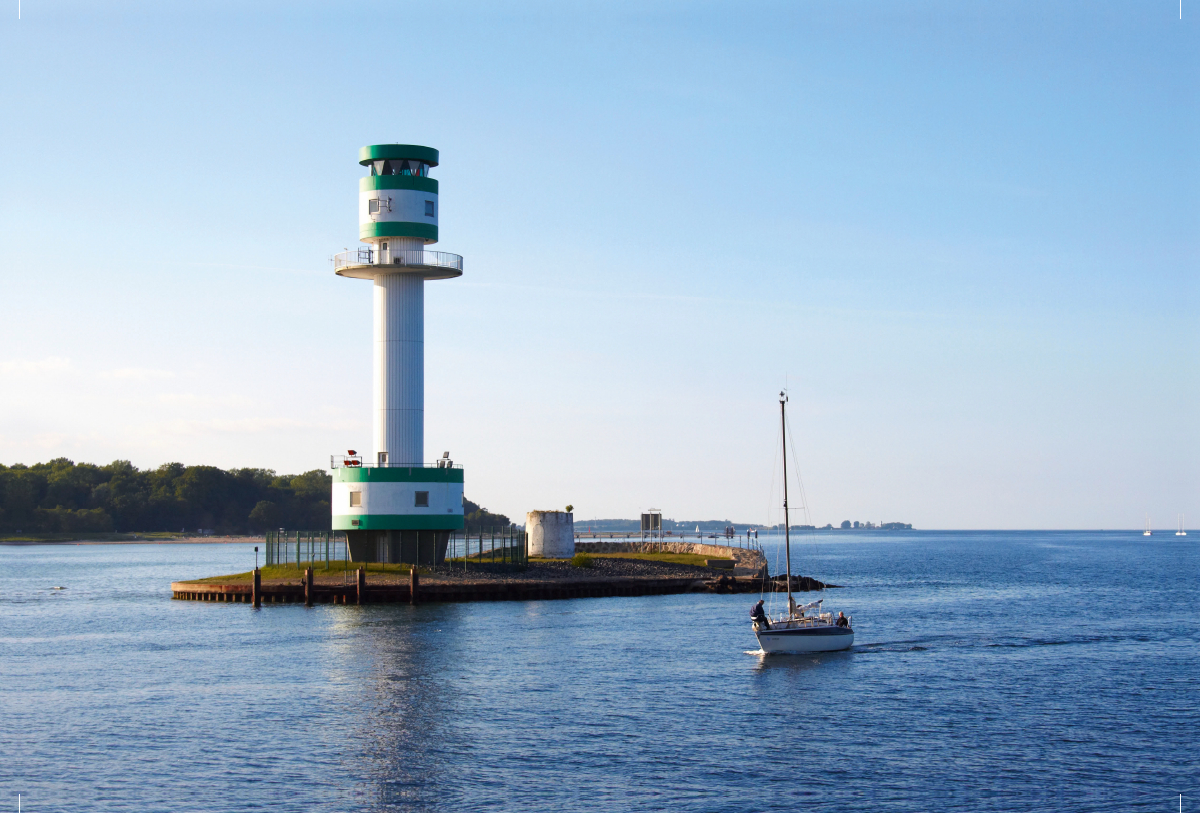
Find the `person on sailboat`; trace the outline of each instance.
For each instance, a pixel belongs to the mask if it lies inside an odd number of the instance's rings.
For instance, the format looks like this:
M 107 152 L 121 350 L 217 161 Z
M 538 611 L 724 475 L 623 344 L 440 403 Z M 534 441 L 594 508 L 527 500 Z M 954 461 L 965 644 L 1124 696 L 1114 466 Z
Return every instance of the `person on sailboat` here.
M 849 625 L 848 619 L 845 617 L 844 612 L 839 612 L 836 624 L 839 627 L 848 627 Z
M 770 624 L 767 618 L 764 608 L 764 603 L 761 598 L 753 607 L 750 614 L 753 620 L 766 629 L 770 629 Z

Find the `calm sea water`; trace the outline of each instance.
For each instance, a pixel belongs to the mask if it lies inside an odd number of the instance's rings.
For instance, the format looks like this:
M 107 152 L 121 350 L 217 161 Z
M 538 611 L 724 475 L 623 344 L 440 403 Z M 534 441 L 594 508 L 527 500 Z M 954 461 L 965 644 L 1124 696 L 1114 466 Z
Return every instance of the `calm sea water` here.
M 586 810 L 1169 811 L 1200 808 L 1200 623 L 1197 616 L 1198 535 L 1144 537 L 1134 533 L 908 533 L 814 536 L 800 543 L 798 571 L 847 586 L 823 596 L 856 619 L 856 646 L 845 654 L 759 658 L 747 619 L 753 596 L 691 595 L 542 602 L 365 607 L 251 607 L 171 601 L 169 581 L 249 568 L 254 554 L 245 545 L 0 547 L 0 804 L 29 810 L 196 811 Z

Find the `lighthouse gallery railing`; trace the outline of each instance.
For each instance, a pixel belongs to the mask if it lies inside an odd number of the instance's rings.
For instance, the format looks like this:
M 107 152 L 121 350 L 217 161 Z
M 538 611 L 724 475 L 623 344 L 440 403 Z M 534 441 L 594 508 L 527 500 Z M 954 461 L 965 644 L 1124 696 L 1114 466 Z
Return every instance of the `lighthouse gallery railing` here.
M 463 271 L 463 256 L 446 252 L 416 250 L 407 250 L 383 251 L 368 247 L 344 251 L 333 256 L 334 270 L 344 267 L 360 265 L 382 265 L 447 268 L 459 271 Z

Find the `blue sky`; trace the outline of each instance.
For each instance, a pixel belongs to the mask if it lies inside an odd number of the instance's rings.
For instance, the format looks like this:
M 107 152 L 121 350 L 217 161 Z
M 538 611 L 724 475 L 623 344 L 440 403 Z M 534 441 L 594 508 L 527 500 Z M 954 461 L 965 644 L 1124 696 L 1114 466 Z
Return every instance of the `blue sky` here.
M 73 3 L 30 1 L 1 21 L 0 161 L 0 462 L 131 460 L 141 467 L 172 461 L 299 471 L 328 465 L 328 454 L 370 445 L 370 285 L 333 276 L 329 256 L 356 243 L 357 147 L 374 142 L 420 143 L 442 150 L 440 249 L 465 255 L 466 275 L 426 288 L 426 446 L 466 465 L 468 496 L 509 515 L 574 503 L 577 518 L 631 516 L 652 505 L 675 517 L 770 521 L 778 391 L 786 382 L 813 522 L 905 520 L 927 528 L 1108 528 L 1173 525 L 1179 511 L 1200 520 L 1200 339 L 1196 321 L 1200 222 L 1200 9 L 1168 3 L 743 3 L 533 4 Z

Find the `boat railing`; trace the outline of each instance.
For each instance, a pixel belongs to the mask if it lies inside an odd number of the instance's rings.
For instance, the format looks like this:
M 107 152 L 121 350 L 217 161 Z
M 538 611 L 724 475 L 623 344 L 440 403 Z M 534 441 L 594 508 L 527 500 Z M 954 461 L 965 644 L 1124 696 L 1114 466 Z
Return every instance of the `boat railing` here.
M 837 623 L 832 613 L 824 613 L 794 617 L 789 618 L 788 614 L 782 613 L 775 618 L 769 620 L 772 628 L 791 629 L 820 626 L 833 626 Z M 853 616 L 847 616 L 848 627 L 853 628 Z

